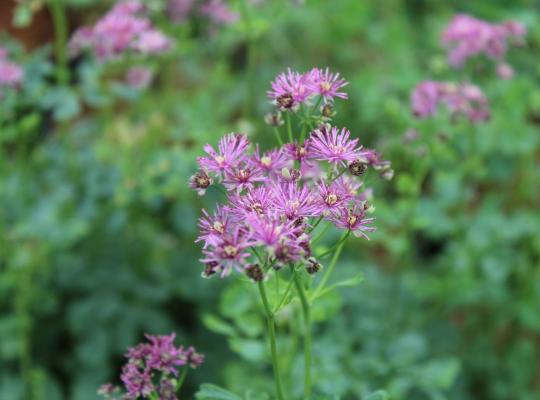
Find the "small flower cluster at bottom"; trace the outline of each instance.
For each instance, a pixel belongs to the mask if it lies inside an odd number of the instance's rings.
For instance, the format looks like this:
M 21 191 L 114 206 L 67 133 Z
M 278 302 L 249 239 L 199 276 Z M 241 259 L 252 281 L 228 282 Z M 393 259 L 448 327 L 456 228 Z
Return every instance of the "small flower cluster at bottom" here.
M 23 70 L 21 66 L 9 60 L 8 55 L 8 51 L 4 48 L 0 46 L 0 89 L 2 86 L 9 87 L 16 87 L 22 82 L 23 76 Z
M 162 400 L 176 400 L 178 391 L 182 383 L 183 376 L 179 378 L 181 366 L 184 370 L 183 375 L 187 372 L 187 368 L 197 368 L 204 362 L 204 356 L 191 347 L 186 349 L 182 346 L 178 347 L 174 346 L 175 333 L 168 335 L 159 336 L 147 335 L 148 343 L 141 343 L 134 347 L 130 348 L 126 354 L 128 360 L 122 370 L 121 378 L 126 392 L 122 395 L 121 388 L 109 383 L 102 385 L 97 393 L 108 399 L 115 399 L 134 400 L 140 398 L 158 398 Z

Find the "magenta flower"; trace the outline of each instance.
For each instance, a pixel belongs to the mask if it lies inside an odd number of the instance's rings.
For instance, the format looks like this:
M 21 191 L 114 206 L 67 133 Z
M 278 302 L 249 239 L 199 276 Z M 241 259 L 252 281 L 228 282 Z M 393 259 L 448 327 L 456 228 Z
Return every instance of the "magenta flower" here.
M 449 51 L 448 57 L 450 63 L 453 67 L 460 68 L 467 59 L 482 54 L 502 64 L 510 43 L 521 43 L 526 33 L 526 28 L 521 23 L 514 21 L 509 21 L 498 24 L 492 24 L 464 14 L 460 14 L 455 16 L 444 31 L 441 39 L 442 43 Z
M 343 180 L 338 180 L 330 184 L 323 181 L 319 182 L 318 187 L 318 192 L 316 196 L 316 203 L 319 208 L 319 213 L 325 215 L 329 215 L 331 211 L 337 211 L 345 205 L 346 206 L 347 202 L 353 197 L 352 188 L 344 185 Z
M 224 277 L 229 275 L 234 268 L 241 272 L 248 259 L 251 255 L 246 250 L 253 245 L 253 242 L 242 227 L 236 226 L 218 239 L 215 244 L 202 250 L 204 257 L 201 262 L 212 265 L 212 274 L 221 271 L 220 276 Z
M 411 98 L 413 114 L 419 118 L 424 118 L 434 115 L 438 108 L 439 104 L 444 104 L 454 117 L 463 116 L 474 122 L 486 121 L 490 116 L 489 104 L 487 99 L 480 89 L 476 86 L 468 83 L 456 84 L 445 82 L 426 81 L 419 84 L 413 91 Z
M 24 73 L 21 66 L 9 60 L 8 55 L 7 49 L 0 47 L 0 86 L 11 87 L 16 87 L 22 82 Z
M 343 208 L 330 216 L 330 219 L 337 228 L 350 230 L 355 236 L 360 236 L 369 239 L 365 232 L 370 232 L 375 230 L 374 228 L 368 225 L 374 221 L 374 218 L 366 218 L 366 211 L 367 209 L 366 204 L 360 204 L 356 203 L 351 207 L 347 208 Z
M 308 101 L 310 97 L 314 95 L 317 89 L 313 77 L 313 72 L 311 71 L 305 74 L 301 74 L 297 72 L 293 71 L 289 68 L 286 73 L 280 73 L 271 84 L 271 90 L 267 93 L 270 100 L 280 108 L 283 109 L 294 109 L 299 105 Z
M 312 71 L 312 78 L 314 82 L 316 88 L 316 92 L 328 101 L 333 101 L 336 97 L 338 98 L 347 99 L 348 97 L 347 93 L 338 91 L 349 83 L 343 79 L 339 78 L 339 73 L 332 74 L 327 67 L 326 70 L 315 68 Z
M 195 0 L 168 0 L 167 4 L 166 9 L 167 14 L 171 21 L 178 24 L 185 22 L 195 5 Z
M 345 128 L 340 130 L 335 127 L 329 128 L 323 127 L 312 132 L 309 141 L 308 148 L 308 152 L 311 158 L 318 160 L 326 161 L 332 164 L 340 165 L 345 165 L 359 157 L 361 147 L 358 146 L 358 139 L 350 139 L 350 132 Z
M 275 249 L 278 245 L 291 240 L 298 229 L 295 225 L 295 221 L 287 220 L 284 222 L 280 221 L 276 216 L 272 217 L 256 215 L 253 214 L 248 216 L 246 221 L 252 232 L 252 238 L 257 245 L 261 245 L 274 250 L 269 251 L 273 255 Z
M 273 190 L 266 186 L 260 186 L 251 190 L 247 190 L 243 195 L 233 195 L 229 197 L 229 205 L 227 210 L 235 219 L 240 221 L 252 214 L 267 215 L 273 206 Z
M 263 171 L 258 168 L 250 167 L 242 165 L 243 166 L 231 167 L 226 169 L 223 184 L 227 190 L 231 191 L 235 190 L 238 192 L 253 188 L 255 183 L 263 182 L 267 180 L 263 173 Z
M 145 54 L 154 54 L 166 51 L 170 46 L 172 41 L 161 32 L 154 28 L 145 14 L 145 10 L 141 2 L 134 0 L 127 0 L 117 4 L 93 26 L 80 27 L 73 35 L 69 43 L 70 55 L 75 56 L 86 50 L 91 50 L 99 60 L 105 61 L 117 58 L 130 51 Z
M 199 224 L 200 234 L 196 241 L 196 242 L 203 241 L 205 242 L 204 247 L 218 243 L 231 226 L 231 222 L 230 213 L 221 206 L 218 206 L 215 212 L 211 217 L 206 210 L 202 209 L 203 215 L 199 219 Z
M 175 333 L 169 335 L 156 336 L 152 335 L 145 335 L 148 342 L 141 343 L 129 349 L 126 355 L 128 360 L 122 369 L 121 378 L 127 393 L 121 398 L 129 399 L 148 398 L 158 394 L 160 399 L 176 399 L 176 387 L 171 380 L 171 377 L 178 377 L 180 368 L 195 368 L 201 365 L 205 357 L 190 346 L 186 351 L 182 346 L 178 347 L 174 346 Z M 105 384 L 99 389 L 98 394 L 109 398 L 120 389 L 110 384 Z
M 228 25 L 238 21 L 239 17 L 238 13 L 232 11 L 227 3 L 222 0 L 208 0 L 200 6 L 199 11 L 201 14 L 207 17 L 212 21 L 217 24 L 222 25 Z
M 318 208 L 312 193 L 307 186 L 301 186 L 294 182 L 290 182 L 288 183 L 278 184 L 274 186 L 274 192 L 273 205 L 275 210 L 286 217 L 290 220 L 295 220 L 302 217 L 310 217 L 318 214 Z
M 208 144 L 204 146 L 204 150 L 208 155 L 208 157 L 199 157 L 197 160 L 200 167 L 204 170 L 214 173 L 219 176 L 223 177 L 226 169 L 236 167 L 247 159 L 246 152 L 250 144 L 246 136 L 238 134 L 232 133 L 223 137 L 218 144 L 218 151 L 216 152 L 212 146 Z
M 140 66 L 136 66 L 129 69 L 126 74 L 126 81 L 128 85 L 134 88 L 139 89 L 143 89 L 147 88 L 150 84 L 152 80 L 153 74 L 152 70 L 146 67 Z
M 257 144 L 253 156 L 248 159 L 248 163 L 252 166 L 257 168 L 265 173 L 265 174 L 274 176 L 281 173 L 282 169 L 289 167 L 293 164 L 291 162 L 282 149 L 274 149 L 270 151 L 266 152 L 261 155 L 260 156 L 259 147 Z

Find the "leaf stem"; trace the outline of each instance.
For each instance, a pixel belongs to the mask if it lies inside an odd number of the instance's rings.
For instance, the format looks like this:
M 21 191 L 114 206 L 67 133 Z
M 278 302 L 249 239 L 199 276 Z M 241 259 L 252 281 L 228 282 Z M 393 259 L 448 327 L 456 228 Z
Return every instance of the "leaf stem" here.
M 179 392 L 186 378 L 189 368 L 189 364 L 188 364 L 186 365 L 185 365 L 179 378 L 178 381 L 176 389 L 177 394 Z
M 347 230 L 347 234 L 343 236 L 328 250 L 316 256 L 316 258 L 320 258 L 324 257 L 329 254 L 333 252 L 337 247 L 339 245 L 347 239 L 350 233 L 350 230 Z
M 296 288 L 301 301 L 304 324 L 304 400 L 311 400 L 311 354 L 312 350 L 311 331 L 311 313 L 309 301 L 299 275 L 291 263 L 291 268 Z
M 63 0 L 50 0 L 50 8 L 54 24 L 55 34 L 56 77 L 57 83 L 63 86 L 69 84 L 69 74 L 67 54 L 66 52 L 67 46 L 67 40 L 68 34 L 66 12 Z
M 270 346 L 271 350 L 272 360 L 276 390 L 276 393 L 278 400 L 284 400 L 285 398 L 283 392 L 279 368 L 276 340 L 275 326 L 274 315 L 271 309 L 266 293 L 265 287 L 263 281 L 258 283 L 260 295 L 266 314 Z
M 286 112 L 286 118 L 288 135 L 288 139 L 290 143 L 293 143 L 293 137 L 291 123 L 291 119 L 290 112 Z
M 283 146 L 283 141 L 281 137 L 280 133 L 277 127 L 274 127 L 273 129 L 277 140 L 280 146 Z
M 341 240 L 342 239 L 349 235 L 350 230 L 344 232 L 337 247 L 331 260 L 328 268 L 324 274 L 319 284 L 315 290 L 312 297 L 315 298 L 324 287 L 328 281 L 338 260 L 344 245 L 345 240 Z

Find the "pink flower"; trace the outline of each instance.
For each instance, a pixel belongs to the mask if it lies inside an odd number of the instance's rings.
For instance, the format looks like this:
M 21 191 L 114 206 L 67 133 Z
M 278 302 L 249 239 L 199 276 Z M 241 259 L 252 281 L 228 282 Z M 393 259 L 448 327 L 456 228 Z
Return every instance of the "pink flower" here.
M 350 230 L 355 236 L 361 236 L 367 239 L 369 239 L 365 232 L 369 232 L 374 231 L 374 228 L 368 225 L 374 221 L 374 218 L 367 218 L 365 213 L 367 208 L 365 203 L 361 204 L 355 203 L 352 207 L 339 209 L 339 211 L 333 214 L 330 218 L 337 228 Z
M 172 22 L 179 24 L 184 22 L 187 18 L 193 9 L 195 4 L 195 0 L 168 0 L 166 10 L 168 15 Z
M 303 217 L 310 217 L 318 214 L 317 212 L 318 208 L 315 203 L 313 195 L 307 186 L 300 186 L 295 182 L 290 182 L 288 183 L 278 184 L 274 186 L 274 192 L 273 205 L 276 211 L 291 220 Z
M 338 91 L 349 83 L 343 79 L 340 79 L 339 74 L 340 73 L 332 74 L 327 67 L 325 70 L 314 68 L 312 72 L 313 75 L 312 78 L 316 88 L 316 92 L 327 100 L 332 102 L 336 97 L 338 98 L 347 99 L 348 97 L 347 93 Z
M 143 32 L 139 35 L 137 40 L 133 44 L 133 48 L 137 51 L 144 54 L 156 54 L 164 52 L 170 48 L 171 44 L 170 39 L 161 32 L 154 29 L 150 29 Z
M 223 137 L 218 144 L 218 151 L 215 151 L 213 147 L 209 144 L 204 145 L 204 150 L 208 155 L 208 157 L 199 157 L 197 160 L 199 165 L 202 169 L 216 174 L 221 177 L 223 177 L 226 169 L 236 167 L 245 161 L 248 158 L 246 152 L 250 144 L 246 136 L 238 134 L 232 133 Z
M 412 109 L 415 116 L 419 118 L 425 118 L 429 116 L 433 116 L 437 111 L 439 104 L 444 104 L 453 116 L 464 116 L 473 122 L 478 122 L 487 120 L 490 116 L 489 104 L 487 99 L 480 89 L 476 86 L 468 83 L 455 84 L 447 82 L 426 81 L 419 84 L 414 90 L 411 96 Z
M 237 225 L 217 240 L 215 244 L 202 250 L 204 257 L 201 261 L 202 263 L 213 265 L 212 273 L 220 272 L 221 277 L 229 276 L 233 268 L 241 272 L 247 262 L 247 258 L 251 256 L 247 249 L 253 245 L 254 243 L 243 228 Z
M 126 81 L 128 85 L 134 88 L 139 89 L 144 89 L 148 87 L 152 80 L 153 74 L 152 70 L 146 67 L 136 66 L 129 69 L 126 74 Z
M 441 39 L 442 43 L 449 51 L 448 57 L 450 63 L 453 67 L 460 68 L 466 60 L 474 56 L 483 54 L 489 58 L 494 59 L 500 62 L 504 60 L 509 44 L 514 43 L 519 44 L 526 34 L 526 28 L 521 23 L 513 21 L 508 21 L 501 24 L 492 24 L 464 14 L 459 14 L 451 21 L 444 31 Z
M 271 90 L 267 93 L 270 100 L 280 108 L 283 109 L 294 109 L 299 105 L 306 102 L 310 97 L 314 95 L 317 89 L 316 85 L 313 79 L 314 77 L 313 71 L 303 74 L 293 71 L 289 68 L 286 73 L 280 73 L 271 84 Z
M 332 164 L 339 164 L 344 165 L 355 160 L 359 156 L 361 148 L 358 145 L 358 139 L 350 139 L 350 132 L 345 128 L 340 130 L 335 127 L 328 128 L 323 127 L 312 132 L 309 139 L 308 152 L 311 158 L 318 160 L 326 161 Z
M 208 0 L 203 4 L 201 5 L 199 10 L 201 14 L 207 17 L 215 23 L 222 25 L 227 25 L 231 24 L 235 22 L 239 19 L 239 15 L 231 10 L 228 4 L 222 0 Z
M 9 56 L 7 49 L 0 47 L 0 86 L 15 87 L 19 85 L 22 81 L 24 73 L 21 66 L 9 60 L 8 56 Z

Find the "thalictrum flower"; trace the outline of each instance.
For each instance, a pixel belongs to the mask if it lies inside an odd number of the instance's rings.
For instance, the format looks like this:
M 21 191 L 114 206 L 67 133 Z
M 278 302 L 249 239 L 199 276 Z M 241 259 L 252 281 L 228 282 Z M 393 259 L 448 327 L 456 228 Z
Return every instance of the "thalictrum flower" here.
M 351 139 L 349 131 L 345 128 L 340 130 L 335 127 L 328 128 L 322 127 L 311 133 L 307 150 L 310 158 L 318 160 L 326 161 L 333 164 L 346 166 L 348 162 L 351 162 L 358 158 L 361 149 L 358 145 L 358 139 Z
M 355 236 L 361 236 L 367 239 L 369 239 L 365 232 L 369 232 L 374 231 L 374 228 L 368 225 L 374 221 L 374 218 L 366 218 L 366 211 L 368 208 L 365 203 L 355 203 L 350 207 L 341 209 L 337 212 L 331 215 L 329 219 L 332 221 L 337 228 L 350 230 Z
M 217 239 L 215 245 L 209 246 L 203 250 L 204 257 L 201 261 L 206 264 L 211 263 L 216 263 L 213 272 L 221 271 L 221 277 L 229 276 L 233 268 L 241 271 L 246 262 L 248 257 L 250 257 L 250 253 L 246 250 L 254 244 L 243 227 L 237 226 Z
M 338 91 L 349 83 L 344 80 L 340 78 L 339 73 L 334 74 L 330 72 L 329 67 L 324 70 L 316 68 L 311 72 L 313 73 L 312 78 L 314 82 L 317 94 L 321 95 L 325 100 L 329 101 L 333 101 L 336 97 L 338 98 L 347 99 L 348 97 L 347 93 Z
M 222 176 L 227 168 L 232 168 L 237 166 L 247 158 L 246 152 L 250 144 L 246 136 L 238 134 L 232 133 L 223 137 L 218 144 L 218 151 L 215 151 L 213 147 L 209 144 L 204 146 L 204 151 L 209 155 L 206 157 L 199 157 L 197 160 L 202 169 L 214 173 L 219 176 Z
M 273 205 L 276 212 L 280 213 L 289 219 L 292 220 L 302 217 L 308 217 L 316 215 L 318 208 L 316 204 L 312 193 L 308 187 L 300 185 L 295 182 L 287 182 L 289 183 L 278 184 L 274 186 L 274 190 Z

